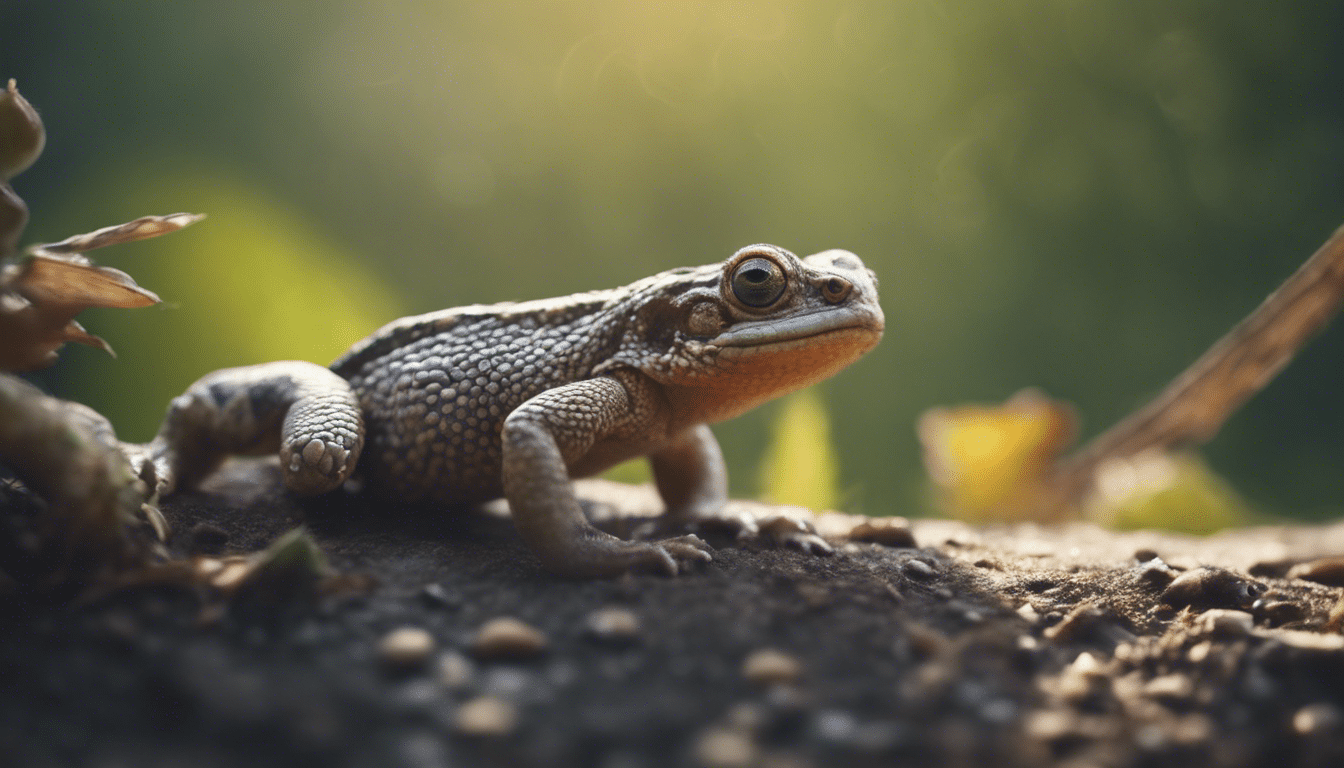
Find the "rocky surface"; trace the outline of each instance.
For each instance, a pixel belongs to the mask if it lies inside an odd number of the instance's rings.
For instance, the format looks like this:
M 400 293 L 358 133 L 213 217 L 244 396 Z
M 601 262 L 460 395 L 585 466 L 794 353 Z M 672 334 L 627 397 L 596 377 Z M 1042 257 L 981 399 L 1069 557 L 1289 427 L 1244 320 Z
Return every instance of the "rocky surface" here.
M 340 573 L 312 591 L 227 590 L 208 578 L 133 585 L 62 606 L 6 598 L 0 608 L 0 754 L 24 766 L 457 766 L 688 766 L 786 768 L 835 765 L 1324 766 L 1344 761 L 1344 635 L 1340 635 L 1344 526 L 1250 528 L 1201 539 L 1154 533 L 1114 534 L 1091 526 L 974 528 L 949 521 L 916 521 L 905 536 L 896 524 L 864 529 L 829 557 L 719 543 L 714 562 L 672 579 L 640 574 L 601 582 L 562 581 L 543 572 L 503 519 L 488 515 L 415 516 L 353 497 L 297 502 L 277 490 L 271 469 L 245 466 L 166 506 L 176 554 L 207 558 L 256 552 L 302 522 Z M 584 490 L 627 513 L 648 512 L 648 495 L 600 485 Z M 823 516 L 816 523 L 832 535 L 854 529 L 853 519 Z

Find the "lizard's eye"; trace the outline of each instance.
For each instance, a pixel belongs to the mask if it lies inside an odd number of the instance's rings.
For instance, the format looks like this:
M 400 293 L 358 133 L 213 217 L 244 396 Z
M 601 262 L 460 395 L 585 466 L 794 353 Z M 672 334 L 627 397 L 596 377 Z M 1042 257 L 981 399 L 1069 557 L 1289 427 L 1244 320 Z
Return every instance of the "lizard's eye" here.
M 786 286 L 786 278 L 780 267 L 772 260 L 758 257 L 748 259 L 739 264 L 733 273 L 731 285 L 735 297 L 747 306 L 759 308 L 768 306 L 776 301 L 783 293 Z

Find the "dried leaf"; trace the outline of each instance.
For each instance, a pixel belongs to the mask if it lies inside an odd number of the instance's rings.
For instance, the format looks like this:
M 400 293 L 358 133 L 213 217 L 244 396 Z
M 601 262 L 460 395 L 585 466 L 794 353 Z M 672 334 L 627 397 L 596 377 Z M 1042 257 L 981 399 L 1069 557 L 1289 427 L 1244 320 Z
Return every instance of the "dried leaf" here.
M 151 238 L 179 230 L 203 219 L 205 214 L 176 213 L 162 216 L 145 216 L 124 224 L 107 227 L 86 234 L 76 235 L 55 243 L 33 246 L 32 253 L 58 254 L 80 253 L 99 248 Z
M 1022 390 L 1000 406 L 969 405 L 928 410 L 919 418 L 918 433 L 929 475 L 941 489 L 948 512 L 958 518 L 976 521 L 999 520 L 1050 519 L 1060 512 L 1049 480 L 1060 452 L 1073 438 L 1076 420 L 1069 404 L 1051 400 L 1037 390 Z
M 57 307 L 69 308 L 69 318 L 89 307 L 130 308 L 149 306 L 160 301 L 157 295 L 137 285 L 133 279 L 123 271 L 108 267 L 98 267 L 82 257 L 65 257 L 36 254 L 20 262 L 18 275 L 4 287 L 15 291 L 36 305 L 44 307 L 44 311 L 55 313 L 68 311 Z
M 29 167 L 40 155 L 45 144 L 45 133 L 40 117 L 28 101 L 18 92 L 15 79 L 10 79 L 6 87 L 0 90 L 0 181 L 6 181 Z
M 146 216 L 128 223 L 69 238 L 58 243 L 33 247 L 29 256 L 0 268 L 0 370 L 31 370 L 52 365 L 60 345 L 71 341 L 97 347 L 112 355 L 112 348 L 103 340 L 86 332 L 73 318 L 83 310 L 94 307 L 129 308 L 148 306 L 160 302 L 158 295 L 141 287 L 126 273 L 113 268 L 97 266 L 81 255 L 80 251 L 149 238 L 175 231 L 200 220 L 204 215 L 179 213 L 165 216 Z
M 73 319 L 79 312 L 91 307 L 127 308 L 148 306 L 160 300 L 155 294 L 138 286 L 126 273 L 112 268 L 95 266 L 81 257 L 33 255 L 16 264 L 8 265 L 0 274 L 0 370 L 30 370 L 54 363 L 56 350 L 66 342 L 75 342 L 99 348 L 112 354 L 111 347 L 99 337 L 89 334 Z

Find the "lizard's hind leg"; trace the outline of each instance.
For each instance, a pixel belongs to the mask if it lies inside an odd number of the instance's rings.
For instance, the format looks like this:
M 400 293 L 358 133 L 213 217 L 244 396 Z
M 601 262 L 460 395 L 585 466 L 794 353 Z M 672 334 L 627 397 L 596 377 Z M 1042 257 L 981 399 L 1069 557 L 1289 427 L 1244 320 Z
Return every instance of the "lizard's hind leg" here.
M 308 362 L 286 361 L 217 371 L 198 380 L 172 402 L 158 434 L 148 445 L 131 448 L 140 457 L 141 473 L 161 495 L 192 487 L 217 468 L 228 455 L 259 455 L 278 452 L 287 487 L 301 494 L 319 494 L 339 487 L 352 473 L 363 445 L 364 429 L 358 399 L 346 381 L 326 368 Z

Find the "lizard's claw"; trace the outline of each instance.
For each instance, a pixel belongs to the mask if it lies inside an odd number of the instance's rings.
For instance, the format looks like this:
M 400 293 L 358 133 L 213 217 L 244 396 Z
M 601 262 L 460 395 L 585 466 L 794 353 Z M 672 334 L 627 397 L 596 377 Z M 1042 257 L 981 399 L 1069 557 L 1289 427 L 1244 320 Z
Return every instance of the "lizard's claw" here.
M 816 556 L 828 556 L 834 553 L 833 547 L 818 535 L 812 525 L 805 521 L 783 515 L 774 515 L 759 520 L 759 531 L 755 538 L 759 541 L 769 542 L 774 545 L 798 550 Z
M 711 553 L 712 549 L 708 544 L 699 537 L 693 534 L 649 543 L 655 548 L 668 555 L 673 561 L 673 568 L 669 575 L 674 575 L 678 574 L 677 561 L 692 561 L 709 562 L 713 560 Z
M 548 570 L 561 575 L 576 578 L 608 578 L 618 576 L 629 571 L 649 571 L 674 577 L 682 570 L 679 563 L 683 561 L 712 562 L 711 547 L 696 535 L 688 535 L 657 541 L 627 541 L 593 530 L 591 536 L 585 536 L 560 547 L 552 546 L 538 549 Z

